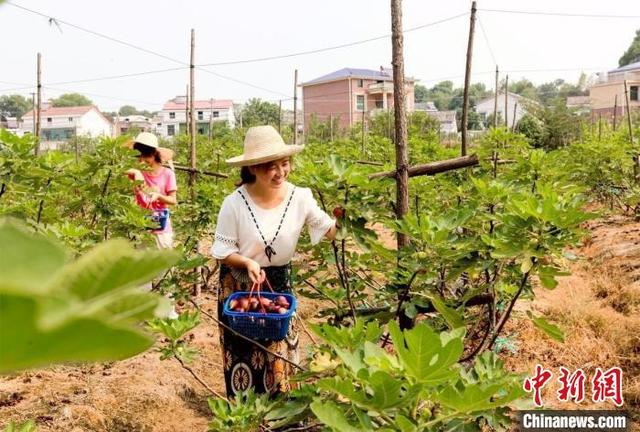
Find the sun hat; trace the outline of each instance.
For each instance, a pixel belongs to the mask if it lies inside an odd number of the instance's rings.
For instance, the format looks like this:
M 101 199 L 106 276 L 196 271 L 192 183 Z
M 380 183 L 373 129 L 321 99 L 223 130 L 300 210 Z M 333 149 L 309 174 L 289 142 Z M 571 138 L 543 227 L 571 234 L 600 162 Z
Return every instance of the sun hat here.
M 244 142 L 243 149 L 243 154 L 226 160 L 226 163 L 232 166 L 247 166 L 259 164 L 276 160 L 290 156 L 299 153 L 304 149 L 304 145 L 289 145 L 285 144 L 282 138 L 273 126 L 256 126 L 248 129 Z
M 174 153 L 171 149 L 160 147 L 158 143 L 158 138 L 153 134 L 149 132 L 141 132 L 133 140 L 129 140 L 125 145 L 129 148 L 133 148 L 136 143 L 138 143 L 152 148 L 157 149 L 163 162 L 168 161 L 173 159 Z

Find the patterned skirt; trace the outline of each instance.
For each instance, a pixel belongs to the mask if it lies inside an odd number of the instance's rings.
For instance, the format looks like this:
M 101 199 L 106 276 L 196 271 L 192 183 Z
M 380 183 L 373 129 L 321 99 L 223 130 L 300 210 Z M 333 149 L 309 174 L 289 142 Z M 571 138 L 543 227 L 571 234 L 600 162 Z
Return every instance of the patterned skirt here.
M 252 387 L 256 393 L 269 393 L 273 395 L 287 392 L 292 388 L 288 378 L 296 371 L 290 364 L 220 326 L 220 343 L 222 350 L 225 383 L 227 395 L 232 398 L 238 391 L 243 391 Z M 226 300 L 233 292 L 250 290 L 251 282 L 246 278 L 246 273 L 222 264 L 220 268 L 220 276 L 218 290 L 218 318 L 227 325 L 227 320 L 223 313 L 223 305 Z M 286 338 L 280 341 L 257 341 L 270 351 L 278 354 L 298 364 L 298 332 L 295 316 L 290 322 L 289 331 Z M 291 293 L 291 264 L 283 266 L 263 268 L 274 291 Z

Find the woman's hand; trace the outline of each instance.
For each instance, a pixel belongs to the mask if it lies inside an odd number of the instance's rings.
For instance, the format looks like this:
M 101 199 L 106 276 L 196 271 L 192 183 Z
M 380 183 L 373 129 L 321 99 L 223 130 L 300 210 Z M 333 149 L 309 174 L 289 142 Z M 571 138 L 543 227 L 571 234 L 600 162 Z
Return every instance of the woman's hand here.
M 245 266 L 247 270 L 248 274 L 250 278 L 253 283 L 259 283 L 263 281 L 263 277 L 264 271 L 262 271 L 260 265 L 255 261 L 251 259 L 246 258 Z

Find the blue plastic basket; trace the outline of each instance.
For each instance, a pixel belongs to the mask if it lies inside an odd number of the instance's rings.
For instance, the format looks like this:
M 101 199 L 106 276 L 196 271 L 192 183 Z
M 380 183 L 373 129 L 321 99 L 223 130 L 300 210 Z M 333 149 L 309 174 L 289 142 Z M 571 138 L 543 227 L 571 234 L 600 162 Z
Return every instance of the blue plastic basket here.
M 153 213 L 147 217 L 152 221 L 157 224 L 157 225 L 150 229 L 159 230 L 165 230 L 170 214 L 169 209 L 163 209 L 159 210 L 153 210 Z
M 289 324 L 297 306 L 296 298 L 292 295 L 288 293 L 281 293 L 261 292 L 260 296 L 273 300 L 279 296 L 284 296 L 289 303 L 290 307 L 286 314 L 263 313 L 253 312 L 235 312 L 229 308 L 229 304 L 233 300 L 243 296 L 256 295 L 256 293 L 244 292 L 235 292 L 228 297 L 224 304 L 223 312 L 228 320 L 228 324 L 232 329 L 249 338 L 263 340 L 281 340 L 285 338 L 289 328 Z

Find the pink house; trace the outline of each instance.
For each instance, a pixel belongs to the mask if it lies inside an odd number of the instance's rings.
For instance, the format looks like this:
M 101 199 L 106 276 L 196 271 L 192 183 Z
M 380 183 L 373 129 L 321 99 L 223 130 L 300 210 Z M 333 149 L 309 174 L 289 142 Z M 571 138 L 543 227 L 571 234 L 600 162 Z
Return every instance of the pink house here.
M 340 128 L 347 128 L 378 112 L 393 108 L 393 77 L 392 70 L 382 67 L 378 70 L 344 68 L 302 84 L 305 131 L 308 127 L 312 115 L 320 121 L 324 122 L 332 118 L 337 120 Z M 407 77 L 405 82 L 407 111 L 414 111 L 414 89 L 415 79 Z

